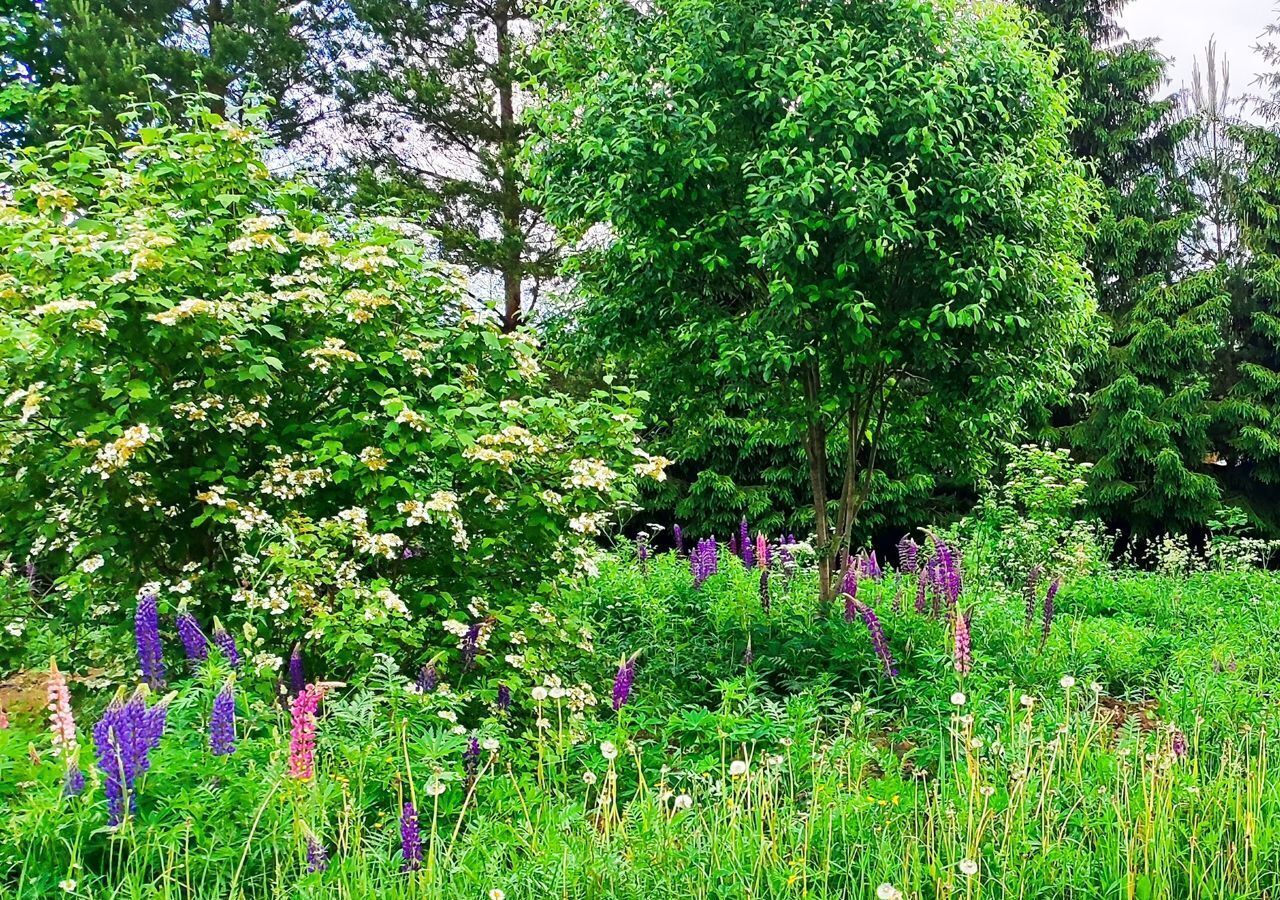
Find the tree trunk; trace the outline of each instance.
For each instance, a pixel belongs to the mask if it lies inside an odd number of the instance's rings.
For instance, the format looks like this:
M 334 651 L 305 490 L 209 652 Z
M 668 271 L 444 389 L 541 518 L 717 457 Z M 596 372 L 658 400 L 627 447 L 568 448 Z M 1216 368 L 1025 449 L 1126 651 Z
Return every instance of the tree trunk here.
M 820 401 L 821 391 L 821 378 L 817 359 L 810 359 L 803 364 L 801 373 L 804 386 L 807 415 L 807 423 L 805 445 L 808 462 L 813 505 L 815 517 L 816 550 L 819 570 L 821 600 L 825 602 L 833 599 L 831 543 L 827 509 L 827 456 L 826 452 L 827 432 L 821 417 Z
M 210 0 L 207 6 L 209 61 L 209 71 L 204 74 L 204 89 L 213 96 L 210 111 L 225 118 L 227 109 L 227 94 L 229 87 L 224 73 L 218 69 L 215 61 L 216 31 L 227 24 L 228 12 L 224 6 L 223 0 Z
M 521 212 L 520 183 L 516 158 L 519 148 L 519 140 L 515 122 L 510 22 L 512 17 L 511 0 L 499 0 L 495 8 L 495 20 L 497 55 L 495 78 L 499 103 L 500 145 L 498 149 L 501 228 L 503 256 L 500 266 L 503 279 L 504 299 L 501 320 L 503 331 L 513 332 L 522 322 L 523 236 L 520 219 Z

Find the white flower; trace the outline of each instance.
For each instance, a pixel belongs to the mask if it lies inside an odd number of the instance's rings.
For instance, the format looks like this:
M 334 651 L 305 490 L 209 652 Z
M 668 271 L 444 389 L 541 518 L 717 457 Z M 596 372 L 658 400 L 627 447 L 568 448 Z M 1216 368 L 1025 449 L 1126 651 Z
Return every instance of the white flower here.
M 73 879 L 68 878 L 59 882 L 60 889 L 68 893 L 75 893 L 77 886 L 77 882 Z
M 457 722 L 457 714 L 451 710 L 446 709 L 438 711 L 437 715 L 444 720 L 455 723 Z
M 489 900 L 505 900 L 505 894 L 501 889 L 493 888 L 488 893 Z
M 6 624 L 5 629 L 9 634 L 16 638 L 21 636 L 24 632 L 26 628 L 26 624 L 25 620 L 17 619 Z
M 877 888 L 876 897 L 880 900 L 902 900 L 903 895 L 896 887 L 889 883 L 883 883 Z
M 967 876 L 972 876 L 976 874 L 979 868 L 978 863 L 974 860 L 966 858 L 961 860 L 958 865 L 961 872 Z
M 532 689 L 531 694 L 532 698 L 537 702 L 541 702 L 546 700 L 548 696 L 548 689 L 542 686 L 537 686 Z
M 496 738 L 487 738 L 481 742 L 481 747 L 488 752 L 496 752 L 499 750 L 500 744 Z
M 603 757 L 607 760 L 612 760 L 616 758 L 618 754 L 616 746 L 612 742 L 606 741 L 600 744 L 600 750 Z
M 445 792 L 447 787 L 444 783 L 437 780 L 433 780 L 427 784 L 425 790 L 428 796 L 434 797 L 439 796 Z
M 693 801 L 692 796 L 686 793 L 678 794 L 674 799 L 674 808 L 678 810 L 682 810 L 691 808 Z
M 1069 674 L 1062 677 L 1059 682 L 1060 686 L 1064 689 L 1069 689 L 1075 686 L 1076 682 L 1075 678 Z
M 951 703 L 956 706 L 963 706 L 967 701 L 966 695 L 962 692 L 958 691 L 952 694 L 950 698 Z
M 582 777 L 585 784 L 589 786 L 596 784 L 598 777 L 594 772 L 589 770 L 584 772 Z
M 729 770 L 730 777 L 740 777 L 746 775 L 748 768 L 747 762 L 743 760 L 734 760 L 731 764 Z
M 1020 703 L 1024 708 L 1031 709 L 1035 703 L 1035 698 L 1026 694 L 1022 694 L 1020 698 Z

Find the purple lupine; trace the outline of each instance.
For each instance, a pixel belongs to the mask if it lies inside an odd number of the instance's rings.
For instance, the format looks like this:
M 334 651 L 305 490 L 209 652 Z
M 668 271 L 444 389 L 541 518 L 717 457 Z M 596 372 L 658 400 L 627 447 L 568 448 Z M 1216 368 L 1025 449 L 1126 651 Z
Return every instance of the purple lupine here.
M 209 643 L 194 615 L 184 610 L 178 614 L 176 621 L 177 630 L 187 658 L 190 662 L 199 662 L 207 659 Z
M 892 612 L 897 614 L 901 612 L 902 603 L 904 591 L 903 586 L 899 584 L 896 590 L 892 601 L 891 608 Z
M 307 684 L 301 642 L 294 643 L 288 663 L 288 677 L 290 696 L 297 696 L 306 688 Z
M 768 568 L 760 569 L 759 593 L 761 608 L 766 614 L 770 611 L 771 602 L 769 585 L 770 573 Z
M 63 796 L 69 798 L 77 797 L 84 789 L 86 784 L 85 776 L 78 762 L 69 760 L 63 783 Z
M 419 692 L 423 694 L 429 694 L 434 692 L 438 685 L 438 677 L 436 667 L 434 662 L 430 662 L 421 666 L 418 675 L 416 683 Z
M 755 563 L 755 555 L 754 544 L 751 537 L 747 518 L 744 516 L 741 521 L 739 532 L 739 548 L 740 556 L 744 566 L 749 569 L 754 567 Z
M 918 575 L 917 582 L 917 591 L 915 601 L 915 609 L 918 614 L 925 615 L 928 610 L 927 598 L 928 578 L 926 574 L 922 572 Z
M 163 688 L 165 678 L 165 668 L 163 660 L 163 647 L 159 626 L 158 600 L 155 594 L 147 593 L 141 597 L 138 603 L 135 616 L 135 634 L 137 651 L 141 673 L 144 680 L 154 691 Z
M 1060 579 L 1055 578 L 1049 586 L 1044 599 L 1042 618 L 1042 647 L 1049 637 L 1055 612 L 1055 599 L 1060 587 Z
M 753 664 L 754 658 L 753 648 L 750 639 L 749 640 L 743 654 L 743 665 L 748 668 Z
M 673 526 L 673 533 L 675 552 L 682 555 L 684 551 L 684 536 L 682 528 L 678 523 Z
M 728 549 L 731 556 L 739 556 L 740 552 L 737 536 L 731 533 L 729 540 Z
M 859 604 L 856 598 L 856 591 L 855 594 L 842 593 L 844 600 L 844 618 L 847 623 L 852 623 L 858 616 L 858 608 Z
M 238 650 L 234 636 L 225 629 L 220 621 L 215 616 L 213 632 L 213 642 L 218 648 L 224 658 L 233 669 L 238 671 L 242 665 L 242 658 Z
M 1041 565 L 1035 564 L 1028 573 L 1023 588 L 1023 592 L 1025 607 L 1025 621 L 1029 627 L 1036 619 L 1038 586 L 1043 570 Z
M 406 801 L 403 805 L 400 821 L 402 865 L 402 871 L 406 873 L 416 871 L 420 868 L 422 859 L 422 845 L 417 812 L 412 801 Z
M 210 720 L 209 740 L 212 754 L 218 756 L 230 755 L 235 752 L 236 731 L 235 720 L 235 703 L 232 685 L 229 680 L 214 699 Z
M 329 864 L 328 854 L 323 844 L 314 835 L 309 835 L 307 841 L 307 871 L 310 873 L 325 872 Z
M 795 545 L 791 543 L 780 543 L 777 548 L 780 567 L 785 575 L 789 576 L 794 572 L 795 566 L 795 560 L 790 548 Z
M 647 573 L 647 564 L 649 557 L 648 537 L 644 534 L 639 534 L 636 539 L 636 551 L 637 557 L 642 573 Z
M 1175 727 L 1172 729 L 1171 742 L 1171 746 L 1172 754 L 1175 760 L 1181 760 L 1186 758 L 1189 753 L 1189 749 L 1187 739 L 1184 733 L 1179 729 Z
M 856 598 L 858 593 L 859 577 L 856 564 L 846 564 L 845 572 L 841 589 L 841 593 L 846 595 L 852 598 Z
M 884 665 L 886 673 L 892 678 L 898 674 L 884 630 L 874 610 L 867 604 L 854 601 L 857 613 L 861 618 L 867 629 L 872 642 L 874 651 Z
M 512 696 L 510 688 L 506 684 L 502 684 L 498 687 L 496 701 L 496 706 L 499 712 L 504 713 L 509 712 L 512 702 Z
M 411 545 L 406 544 L 403 548 L 401 555 L 401 560 L 409 560 L 414 558 L 418 554 Z
M 938 586 L 942 591 L 949 607 L 954 608 L 962 590 L 962 578 L 957 552 L 944 541 L 936 536 L 931 535 L 935 550 L 934 558 L 937 562 L 936 575 Z
M 150 768 L 150 752 L 158 745 L 163 733 L 167 716 L 167 706 L 162 702 L 148 708 L 140 691 L 124 703 L 118 698 L 109 705 L 93 729 L 97 763 L 104 776 L 104 793 L 107 799 L 109 825 L 120 825 L 126 809 L 136 810 L 136 780 Z
M 717 573 L 718 569 L 718 548 L 714 536 L 698 542 L 691 555 L 691 566 L 695 587 L 699 587 L 709 577 Z
M 481 756 L 481 749 L 479 741 L 476 736 L 472 736 L 469 740 L 467 747 L 463 754 L 463 759 L 464 771 L 468 781 L 474 781 L 478 773 Z
M 633 687 L 636 674 L 636 657 L 634 656 L 621 660 L 615 676 L 612 694 L 613 708 L 615 712 L 620 710 L 628 701 Z
M 897 546 L 900 571 L 907 574 L 919 574 L 919 546 L 910 535 L 904 535 L 899 541 Z
M 479 650 L 479 642 L 482 625 L 481 621 L 470 625 L 462 640 L 462 656 L 463 670 L 468 671 L 474 666 Z
M 970 673 L 972 666 L 972 647 L 969 616 L 957 609 L 954 619 L 953 650 L 953 661 L 955 670 L 963 677 Z
M 872 550 L 868 553 L 862 553 L 860 567 L 862 575 L 878 582 L 883 579 L 883 571 L 878 561 L 875 550 Z

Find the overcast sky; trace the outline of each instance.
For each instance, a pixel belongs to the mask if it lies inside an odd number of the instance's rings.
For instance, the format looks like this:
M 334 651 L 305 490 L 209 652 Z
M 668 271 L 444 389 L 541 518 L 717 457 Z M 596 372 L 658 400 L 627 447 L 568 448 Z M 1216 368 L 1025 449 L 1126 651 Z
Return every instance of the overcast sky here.
M 1159 39 L 1158 47 L 1163 54 L 1173 57 L 1171 89 L 1176 89 L 1190 83 L 1193 62 L 1198 57 L 1203 59 L 1204 49 L 1210 37 L 1216 37 L 1220 58 L 1225 55 L 1229 61 L 1231 90 L 1235 95 L 1252 90 L 1251 83 L 1262 67 L 1261 59 L 1251 49 L 1266 25 L 1280 18 L 1276 11 L 1280 0 L 1133 0 L 1122 16 L 1122 24 L 1132 38 L 1154 37 Z

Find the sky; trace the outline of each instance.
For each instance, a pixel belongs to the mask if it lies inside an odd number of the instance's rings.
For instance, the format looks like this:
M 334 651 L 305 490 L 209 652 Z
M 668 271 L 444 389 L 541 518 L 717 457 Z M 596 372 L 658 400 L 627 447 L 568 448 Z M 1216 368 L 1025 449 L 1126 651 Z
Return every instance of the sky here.
M 1123 13 L 1121 23 L 1132 38 L 1154 37 L 1159 39 L 1158 48 L 1164 55 L 1173 57 L 1170 90 L 1190 84 L 1193 64 L 1197 57 L 1203 60 L 1205 46 L 1211 37 L 1216 37 L 1219 59 L 1225 55 L 1229 62 L 1231 92 L 1236 95 L 1252 91 L 1251 84 L 1263 65 L 1259 57 L 1251 49 L 1266 25 L 1280 19 L 1280 0 L 1133 0 Z

